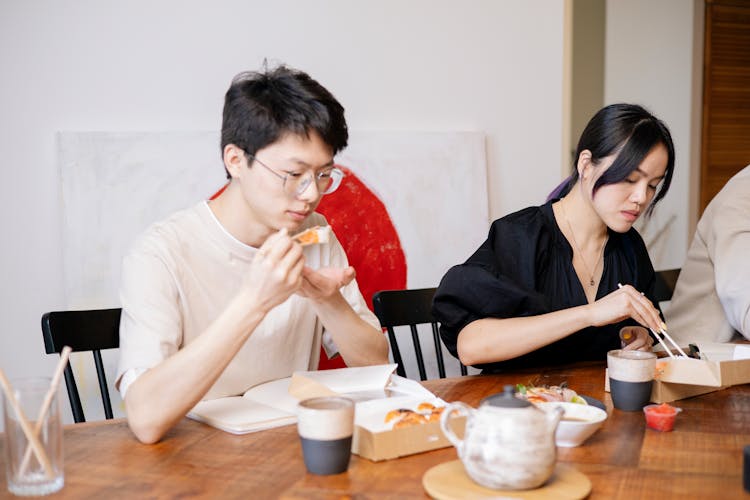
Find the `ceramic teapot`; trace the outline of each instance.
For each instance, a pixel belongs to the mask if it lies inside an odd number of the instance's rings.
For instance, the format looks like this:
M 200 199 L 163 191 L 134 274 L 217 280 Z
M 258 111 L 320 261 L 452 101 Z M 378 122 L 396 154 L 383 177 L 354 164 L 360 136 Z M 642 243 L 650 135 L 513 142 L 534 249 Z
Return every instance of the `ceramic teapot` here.
M 483 486 L 494 489 L 516 490 L 536 488 L 542 485 L 553 473 L 556 460 L 555 431 L 564 411 L 558 407 L 548 412 L 539 409 L 527 401 L 515 397 L 513 385 L 506 385 L 503 392 L 484 399 L 477 410 L 461 402 L 451 403 L 442 413 L 440 423 L 442 431 L 455 447 L 467 473 L 476 482 Z M 459 439 L 450 427 L 449 422 L 452 416 L 463 415 L 467 416 L 464 439 Z

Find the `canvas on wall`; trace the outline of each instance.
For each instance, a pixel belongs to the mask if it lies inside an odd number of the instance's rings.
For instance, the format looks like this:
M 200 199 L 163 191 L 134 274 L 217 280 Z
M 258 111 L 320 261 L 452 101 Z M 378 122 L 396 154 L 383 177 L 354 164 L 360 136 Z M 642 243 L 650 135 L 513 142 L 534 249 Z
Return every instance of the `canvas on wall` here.
M 363 293 L 369 300 L 388 268 L 405 274 L 405 288 L 435 287 L 448 267 L 465 260 L 485 238 L 489 220 L 484 134 L 476 132 L 352 132 L 348 148 L 338 155 L 335 162 L 349 173 L 341 188 L 321 203 L 320 211 L 329 217 L 333 229 L 354 259 Z M 220 156 L 219 137 L 217 132 L 61 132 L 57 135 L 62 191 L 63 260 L 66 301 L 70 309 L 119 307 L 118 292 L 121 260 L 134 239 L 152 223 L 210 196 L 226 182 Z M 89 391 L 96 401 L 96 382 L 82 382 L 83 400 L 87 400 Z M 109 373 L 114 373 L 117 353 L 104 353 Z M 76 367 L 87 371 L 90 360 L 73 360 Z M 401 265 L 395 257 L 399 251 L 404 255 Z M 406 348 L 405 365 L 411 363 Z

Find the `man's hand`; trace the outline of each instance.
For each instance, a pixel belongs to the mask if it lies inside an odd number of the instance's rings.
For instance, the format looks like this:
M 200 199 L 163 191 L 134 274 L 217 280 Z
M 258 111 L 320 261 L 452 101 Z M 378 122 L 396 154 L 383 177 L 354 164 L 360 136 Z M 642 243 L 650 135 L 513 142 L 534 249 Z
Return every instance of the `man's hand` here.
M 256 253 L 248 276 L 246 277 L 244 286 L 246 294 L 250 296 L 249 303 L 257 304 L 262 310 L 266 312 L 283 302 L 299 288 L 302 282 L 302 274 L 304 266 L 304 257 L 300 245 L 292 241 L 285 228 L 280 231 L 269 236 Z
M 345 286 L 353 280 L 356 274 L 354 268 L 350 266 L 346 268 L 323 268 L 315 270 L 309 267 L 305 266 L 302 272 L 302 281 L 301 286 L 297 292 L 299 295 L 314 301 L 322 301 L 332 296 L 339 291 L 341 287 Z

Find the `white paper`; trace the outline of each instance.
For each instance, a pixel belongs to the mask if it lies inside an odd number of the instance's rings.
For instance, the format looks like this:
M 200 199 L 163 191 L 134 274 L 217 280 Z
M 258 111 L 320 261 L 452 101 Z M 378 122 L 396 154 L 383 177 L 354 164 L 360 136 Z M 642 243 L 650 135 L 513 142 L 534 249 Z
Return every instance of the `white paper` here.
M 288 393 L 291 378 L 285 378 L 265 383 L 252 388 L 241 397 L 279 409 L 291 414 L 296 414 L 297 405 L 299 401 Z
M 733 355 L 733 359 L 737 360 L 742 359 L 750 359 L 750 345 L 736 345 L 734 349 Z
M 201 402 L 196 405 L 187 416 L 192 419 L 202 422 L 228 432 L 236 434 L 243 434 L 295 423 L 296 416 L 285 411 L 252 401 L 242 397 L 225 397 Z
M 733 359 L 735 345 L 727 343 L 705 342 L 698 342 L 697 345 L 700 351 L 701 357 L 702 360 L 713 361 L 724 361 Z
M 405 378 L 398 375 L 393 375 L 391 378 L 391 382 L 387 390 L 397 393 L 416 397 L 431 398 L 435 396 L 421 384 L 417 381 Z
M 382 390 L 387 386 L 391 377 L 397 366 L 396 364 L 388 364 L 384 365 L 380 365 L 361 367 L 354 367 L 326 370 L 315 371 L 295 372 L 295 375 L 301 375 L 324 385 L 333 391 L 340 394 L 349 393 L 353 393 L 376 390 Z

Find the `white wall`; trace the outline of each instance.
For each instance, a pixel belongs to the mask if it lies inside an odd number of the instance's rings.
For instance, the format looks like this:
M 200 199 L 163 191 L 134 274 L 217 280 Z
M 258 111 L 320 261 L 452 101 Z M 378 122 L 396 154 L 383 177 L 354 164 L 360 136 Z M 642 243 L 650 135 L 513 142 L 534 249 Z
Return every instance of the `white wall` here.
M 0 247 L 0 365 L 10 377 L 50 373 L 56 359 L 43 353 L 39 319 L 44 311 L 65 309 L 61 250 L 60 182 L 56 161 L 55 132 L 62 130 L 123 131 L 218 130 L 223 96 L 232 76 L 243 69 L 258 69 L 264 57 L 304 69 L 330 89 L 345 105 L 350 126 L 353 130 L 476 130 L 486 132 L 491 217 L 495 218 L 541 200 L 560 179 L 563 3 L 558 0 L 515 1 L 511 0 L 437 1 L 433 0 L 309 1 L 300 0 L 203 2 L 167 0 L 109 1 L 3 0 L 0 4 L 0 194 L 7 207 L 0 214 L 4 243 Z
M 699 36 L 694 48 L 694 23 L 701 10 L 694 8 L 693 1 L 679 0 L 607 0 L 606 12 L 605 97 L 605 104 L 617 102 L 632 102 L 643 104 L 668 125 L 672 134 L 676 152 L 675 174 L 668 194 L 657 207 L 652 218 L 641 225 L 641 232 L 648 245 L 656 269 L 681 267 L 686 255 L 688 242 L 692 238 L 693 224 L 689 215 L 695 211 L 694 201 L 690 201 L 691 186 L 698 182 L 693 163 L 698 161 L 699 150 L 693 147 L 700 139 L 700 128 L 691 128 L 691 119 L 700 123 L 700 100 L 694 105 L 696 91 L 700 94 L 700 78 L 694 78 L 694 72 L 702 67 L 702 38 Z M 699 21 L 697 32 L 702 34 L 702 26 Z

